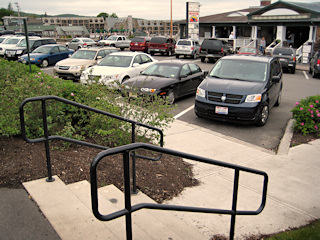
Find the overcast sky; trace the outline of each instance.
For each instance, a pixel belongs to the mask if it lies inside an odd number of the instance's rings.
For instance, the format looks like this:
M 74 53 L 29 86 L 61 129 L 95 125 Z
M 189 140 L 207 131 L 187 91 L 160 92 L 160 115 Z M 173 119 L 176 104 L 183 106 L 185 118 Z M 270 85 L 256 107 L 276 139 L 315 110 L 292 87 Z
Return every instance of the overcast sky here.
M 21 11 L 30 13 L 54 15 L 69 13 L 86 16 L 97 16 L 99 13 L 104 12 L 111 14 L 116 13 L 118 17 L 126 17 L 131 14 L 134 18 L 141 18 L 151 20 L 170 20 L 170 12 L 171 0 L 56 0 L 52 1 L 48 0 L 16 0 L 12 1 L 8 0 L 0 0 L 0 8 L 7 8 L 10 1 L 15 11 L 17 10 L 15 3 L 18 2 Z M 251 6 L 260 6 L 260 0 L 191 0 L 188 2 L 200 2 L 201 6 L 200 11 L 200 17 L 220 13 L 247 8 Z M 173 20 L 178 20 L 185 19 L 186 15 L 186 0 L 172 0 L 172 16 Z M 316 2 L 320 0 L 289 0 L 293 2 Z M 276 0 L 272 0 L 271 3 L 277 2 Z

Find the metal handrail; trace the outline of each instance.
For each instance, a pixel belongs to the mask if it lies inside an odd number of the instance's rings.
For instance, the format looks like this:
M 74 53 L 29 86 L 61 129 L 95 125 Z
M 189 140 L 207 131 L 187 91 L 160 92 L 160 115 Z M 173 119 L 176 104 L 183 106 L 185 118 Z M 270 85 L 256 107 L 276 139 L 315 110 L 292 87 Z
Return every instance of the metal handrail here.
M 141 209 L 153 209 L 177 211 L 209 213 L 231 215 L 230 232 L 230 239 L 234 238 L 235 225 L 236 215 L 256 215 L 262 212 L 265 206 L 267 194 L 268 176 L 265 172 L 257 170 L 206 158 L 165 148 L 143 143 L 134 143 L 110 149 L 100 152 L 93 160 L 90 168 L 91 190 L 92 211 L 96 218 L 103 221 L 109 221 L 125 215 L 126 219 L 126 232 L 127 240 L 132 240 L 132 213 Z M 130 187 L 130 180 L 129 161 L 130 151 L 134 151 L 137 149 L 144 149 L 165 154 L 181 157 L 185 159 L 189 159 L 200 162 L 210 164 L 235 170 L 234 177 L 232 207 L 231 209 L 225 209 L 203 208 L 186 206 L 166 205 L 147 203 L 140 203 L 132 206 L 131 202 Z M 97 167 L 102 158 L 113 155 L 123 153 L 124 183 L 124 190 L 125 208 L 116 212 L 111 213 L 107 215 L 102 215 L 99 211 L 98 200 Z M 264 177 L 261 203 L 258 209 L 253 211 L 243 210 L 237 210 L 237 205 L 239 181 L 239 177 L 240 171 L 260 175 Z
M 22 137 L 26 142 L 30 143 L 45 142 L 45 148 L 46 152 L 47 164 L 48 176 L 47 181 L 51 182 L 55 180 L 52 176 L 52 172 L 50 154 L 49 141 L 54 140 L 61 140 L 77 144 L 86 146 L 105 150 L 110 148 L 104 146 L 74 139 L 61 136 L 53 135 L 55 136 L 49 136 L 47 120 L 46 101 L 49 100 L 54 100 L 68 104 L 80 108 L 93 112 L 117 119 L 121 121 L 124 121 L 132 124 L 132 137 L 131 141 L 134 142 L 136 141 L 136 137 L 135 130 L 136 126 L 140 126 L 156 131 L 160 134 L 160 146 L 163 147 L 163 130 L 148 125 L 118 116 L 114 114 L 110 113 L 82 104 L 66 99 L 57 96 L 50 95 L 46 96 L 33 97 L 29 98 L 22 101 L 19 108 L 20 112 L 20 117 L 21 133 Z M 24 113 L 24 106 L 29 102 L 34 102 L 37 101 L 41 101 L 42 105 L 42 113 L 44 133 L 44 137 L 40 138 L 33 139 L 29 139 L 26 135 L 26 131 Z M 161 155 L 155 158 L 151 158 L 133 153 L 132 155 L 133 165 L 133 193 L 137 192 L 136 186 L 135 175 L 135 157 L 156 161 L 160 159 Z

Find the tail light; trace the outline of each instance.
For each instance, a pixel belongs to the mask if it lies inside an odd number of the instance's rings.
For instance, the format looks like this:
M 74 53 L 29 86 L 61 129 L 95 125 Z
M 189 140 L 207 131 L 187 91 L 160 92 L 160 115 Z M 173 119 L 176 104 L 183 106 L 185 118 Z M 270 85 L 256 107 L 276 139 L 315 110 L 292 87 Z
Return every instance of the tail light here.
M 194 47 L 191 47 L 191 50 L 194 50 Z
M 199 52 L 201 52 L 201 46 L 199 49 Z
M 87 46 L 87 43 L 84 43 L 83 46 Z
M 221 48 L 221 53 L 223 53 L 223 48 Z
M 317 60 L 317 65 L 319 65 L 320 67 L 320 59 Z
M 296 57 L 295 58 L 294 56 L 293 61 L 296 61 Z

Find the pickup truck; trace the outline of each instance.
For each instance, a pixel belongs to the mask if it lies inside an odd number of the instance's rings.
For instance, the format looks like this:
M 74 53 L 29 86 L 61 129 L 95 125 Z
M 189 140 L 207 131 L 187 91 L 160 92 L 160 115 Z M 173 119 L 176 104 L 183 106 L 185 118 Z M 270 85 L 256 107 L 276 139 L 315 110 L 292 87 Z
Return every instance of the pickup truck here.
M 98 43 L 99 46 L 107 46 L 119 48 L 123 51 L 125 48 L 129 48 L 130 46 L 131 41 L 126 39 L 126 37 L 122 35 L 113 35 L 104 40 L 100 40 Z

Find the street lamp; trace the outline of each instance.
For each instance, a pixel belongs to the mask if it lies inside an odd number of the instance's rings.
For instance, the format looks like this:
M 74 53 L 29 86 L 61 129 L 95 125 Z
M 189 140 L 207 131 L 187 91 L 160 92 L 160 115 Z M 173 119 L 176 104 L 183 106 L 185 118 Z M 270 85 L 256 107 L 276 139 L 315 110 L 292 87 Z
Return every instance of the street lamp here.
M 17 1 L 16 3 L 15 1 L 16 8 L 17 6 L 19 20 L 20 32 L 22 32 L 21 20 L 20 15 L 20 8 Z

